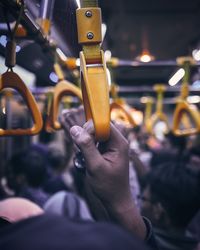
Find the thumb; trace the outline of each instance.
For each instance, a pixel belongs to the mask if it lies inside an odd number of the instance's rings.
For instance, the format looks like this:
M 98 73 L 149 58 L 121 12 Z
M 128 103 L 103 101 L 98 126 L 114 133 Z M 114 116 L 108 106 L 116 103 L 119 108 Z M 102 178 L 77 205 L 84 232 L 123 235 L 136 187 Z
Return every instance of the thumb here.
M 96 147 L 93 137 L 83 128 L 78 126 L 73 126 L 70 130 L 70 132 L 72 139 L 76 145 L 80 148 L 81 152 L 82 152 L 86 162 L 86 167 L 88 171 L 92 174 L 95 169 L 99 168 L 100 164 L 101 165 L 103 158 Z

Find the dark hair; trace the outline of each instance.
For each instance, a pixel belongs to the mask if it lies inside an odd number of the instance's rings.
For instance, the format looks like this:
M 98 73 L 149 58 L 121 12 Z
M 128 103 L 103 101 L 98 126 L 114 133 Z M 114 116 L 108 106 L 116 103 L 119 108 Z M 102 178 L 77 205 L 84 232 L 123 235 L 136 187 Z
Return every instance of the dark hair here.
M 195 172 L 183 163 L 166 163 L 153 170 L 151 173 L 149 173 L 146 179 L 146 183 L 150 188 L 152 199 L 156 202 L 160 202 L 167 212 L 173 224 L 177 226 L 187 226 L 190 221 L 200 208 L 200 188 L 199 173 Z
M 178 155 L 172 150 L 166 149 L 161 149 L 163 150 L 152 151 L 152 157 L 150 163 L 151 168 L 156 168 L 154 167 L 160 166 L 160 165 L 168 162 L 168 163 L 176 161 L 178 159 Z
M 66 158 L 63 153 L 59 150 L 55 148 L 51 148 L 53 149 L 49 149 L 48 154 L 48 158 L 49 166 L 54 170 L 59 171 L 63 171 L 65 169 L 66 165 L 66 160 L 67 162 Z
M 38 187 L 42 185 L 46 177 L 47 171 L 46 173 L 47 164 L 45 156 L 38 150 L 34 149 L 35 148 L 31 148 L 29 149 L 24 151 L 17 154 L 13 156 L 9 163 L 10 171 L 12 171 L 13 175 L 16 176 L 21 174 L 25 176 L 28 183 L 31 187 Z
M 168 138 L 172 146 L 176 147 L 176 148 L 180 150 L 178 151 L 182 151 L 185 150 L 187 143 L 187 138 L 189 137 L 183 136 L 178 137 L 176 136 L 170 131 L 166 136 L 166 138 Z
M 37 151 L 33 149 L 29 151 L 28 151 L 24 158 L 22 162 L 24 168 L 24 172 L 27 179 L 28 184 L 33 187 L 37 187 L 42 186 L 45 179 L 47 173 L 46 164 L 46 160 L 42 154 Z

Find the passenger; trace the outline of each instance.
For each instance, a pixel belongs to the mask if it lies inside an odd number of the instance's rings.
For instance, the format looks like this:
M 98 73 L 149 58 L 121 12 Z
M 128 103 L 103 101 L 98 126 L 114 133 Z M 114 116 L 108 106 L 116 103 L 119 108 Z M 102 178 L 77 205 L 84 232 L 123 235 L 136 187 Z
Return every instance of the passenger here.
M 15 192 L 15 196 L 26 198 L 37 204 L 42 207 L 49 197 L 49 195 L 43 191 L 42 187 L 47 174 L 46 167 L 46 160 L 44 156 L 37 149 L 31 148 L 27 150 L 19 153 L 13 156 L 9 162 L 7 176 L 8 186 Z
M 188 225 L 200 208 L 200 195 L 199 197 L 200 190 L 199 175 L 190 169 L 186 165 L 175 162 L 169 162 L 156 168 L 146 176 L 146 185 L 142 197 L 142 214 L 151 220 L 154 226 L 157 241 L 160 249 L 171 250 L 185 250 L 183 249 L 192 250 L 196 249 L 198 241 L 186 231 Z
M 45 212 L 65 216 L 68 218 L 77 220 L 77 219 L 94 221 L 93 220 L 93 218 L 87 205 L 85 201 L 77 195 L 71 192 L 61 191 L 52 196 L 45 204 L 44 207 Z
M 64 155 L 61 151 L 54 147 L 55 148 L 50 148 L 48 152 L 49 168 L 49 169 L 51 172 L 51 177 L 45 182 L 44 189 L 47 193 L 51 194 L 55 194 L 56 192 L 63 191 L 69 191 L 71 188 L 72 177 L 68 174 L 69 170 L 67 168 L 67 163 L 66 159 Z
M 29 201 L 29 200 L 21 198 L 8 198 L 1 201 L 0 202 L 0 219 L 1 217 L 0 224 L 0 229 L 3 222 L 3 220 L 9 223 L 13 223 L 31 217 L 43 214 L 43 210 L 37 205 L 34 203 Z
M 76 222 L 70 221 L 61 217 L 46 215 L 31 218 L 6 227 L 0 231 L 0 249 L 15 249 L 17 245 L 20 250 L 45 249 L 51 250 L 60 249 L 107 249 L 146 249 L 133 235 L 135 235 L 143 240 L 147 240 L 156 249 L 155 243 L 153 241 L 151 227 L 147 220 L 143 220 L 138 211 L 131 197 L 129 185 L 128 145 L 125 139 L 113 125 L 111 125 L 111 132 L 109 140 L 105 143 L 101 153 L 95 145 L 93 134 L 94 134 L 94 128 L 90 120 L 83 127 L 73 126 L 70 130 L 71 135 L 74 142 L 80 149 L 84 157 L 86 170 L 85 178 L 95 197 L 101 202 L 108 213 L 111 221 L 119 225 L 131 233 L 132 235 L 128 234 L 113 226 L 103 223 Z M 66 122 L 63 119 L 63 124 Z

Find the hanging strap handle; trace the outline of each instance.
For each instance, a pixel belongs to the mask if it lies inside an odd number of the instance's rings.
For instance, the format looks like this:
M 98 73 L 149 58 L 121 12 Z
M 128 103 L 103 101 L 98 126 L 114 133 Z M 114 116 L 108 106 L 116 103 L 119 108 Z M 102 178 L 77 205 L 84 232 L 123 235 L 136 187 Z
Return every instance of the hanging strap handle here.
M 143 120 L 144 126 L 147 132 L 150 133 L 151 131 L 150 132 L 151 128 L 151 123 L 150 118 L 152 114 L 152 108 L 154 101 L 152 97 L 148 96 L 149 97 L 142 97 L 141 99 L 141 103 L 147 104 L 146 105 L 144 113 L 144 118 Z
M 112 84 L 110 90 L 111 96 L 113 100 L 114 101 L 110 104 L 111 118 L 113 117 L 113 111 L 114 113 L 114 119 L 117 120 L 118 120 L 124 123 L 128 126 L 135 127 L 136 125 L 136 123 L 132 115 L 131 116 L 132 111 L 130 106 L 127 104 L 125 102 L 122 98 L 119 97 L 118 92 L 118 87 L 116 84 Z
M 58 122 L 59 105 L 62 98 L 62 97 L 67 95 L 74 96 L 78 97 L 80 101 L 82 101 L 82 97 L 81 90 L 77 87 L 71 83 L 65 80 L 64 79 L 64 75 L 61 68 L 59 64 L 55 63 L 54 65 L 54 69 L 59 79 L 59 81 L 57 85 L 55 86 L 54 91 L 52 103 L 50 111 L 48 118 L 48 121 L 52 128 L 56 130 L 57 130 L 61 129 L 61 125 L 59 121 Z
M 168 119 L 167 117 L 163 112 L 163 96 L 165 89 L 166 89 L 164 85 L 160 84 L 158 84 L 154 86 L 154 90 L 157 92 L 157 96 L 156 111 L 150 118 L 148 124 L 149 127 L 148 128 L 150 132 L 151 133 L 153 134 L 154 133 L 153 129 L 155 125 L 158 121 L 161 121 L 165 123 L 167 127 L 168 131 L 169 129 Z
M 92 119 L 94 124 L 95 130 L 95 136 L 97 141 L 104 141 L 108 139 L 110 132 L 110 117 L 109 94 L 109 89 L 108 84 L 106 64 L 104 56 L 104 52 L 100 49 L 100 45 L 102 41 L 101 32 L 101 11 L 98 7 L 98 1 L 86 1 L 82 0 L 81 3 L 81 8 L 77 9 L 76 13 L 78 34 L 78 38 L 79 42 L 82 46 L 83 51 L 80 52 L 80 62 L 81 84 L 83 99 L 84 108 L 87 120 Z
M 4 136 L 25 135 L 34 135 L 38 133 L 39 133 L 42 128 L 43 124 L 42 118 L 36 102 L 33 96 L 19 76 L 16 73 L 12 72 L 6 72 L 0 76 L 0 91 L 1 91 L 6 88 L 11 88 L 16 90 L 21 94 L 25 101 L 30 111 L 33 118 L 34 124 L 32 128 L 26 129 L 7 129 L 9 130 L 0 129 L 0 136 Z
M 121 121 L 127 125 L 127 126 L 134 127 L 136 126 L 136 123 L 132 115 L 131 116 L 132 111 L 130 107 L 124 103 L 123 104 L 121 103 L 113 102 L 110 104 L 111 114 L 111 118 L 112 116 L 112 112 L 115 112 L 115 120 L 117 120 Z
M 185 75 L 182 84 L 180 96 L 178 99 L 178 101 L 174 112 L 173 119 L 172 132 L 177 136 L 186 136 L 196 134 L 200 132 L 200 115 L 198 110 L 196 106 L 187 102 L 187 98 L 189 94 L 189 89 L 190 69 L 191 65 L 195 65 L 197 63 L 190 57 L 182 57 L 177 59 L 177 64 L 183 67 L 185 71 Z M 186 117 L 187 115 L 190 122 L 189 115 L 193 121 L 194 125 L 194 127 L 190 127 L 186 126 L 185 128 L 181 129 L 180 126 L 182 123 L 184 126 Z
M 15 73 L 14 73 L 12 69 L 15 65 L 16 59 L 15 40 L 15 36 L 18 25 L 19 25 L 21 16 L 23 12 L 24 6 L 23 1 L 21 1 L 21 5 L 19 17 L 16 22 L 13 32 L 11 30 L 6 13 L 5 15 L 10 35 L 10 39 L 12 39 L 7 43 L 6 50 L 6 58 L 5 63 L 8 68 L 7 72 L 6 72 L 0 76 L 0 91 L 1 91 L 6 88 L 12 88 L 16 90 L 21 94 L 25 101 L 30 111 L 33 118 L 34 123 L 32 127 L 33 128 L 25 129 L 11 129 L 3 130 L 5 129 L 0 129 L 0 136 L 4 136 L 25 135 L 34 135 L 38 133 L 39 133 L 42 128 L 43 124 L 42 117 L 36 102 L 33 96 L 20 77 Z

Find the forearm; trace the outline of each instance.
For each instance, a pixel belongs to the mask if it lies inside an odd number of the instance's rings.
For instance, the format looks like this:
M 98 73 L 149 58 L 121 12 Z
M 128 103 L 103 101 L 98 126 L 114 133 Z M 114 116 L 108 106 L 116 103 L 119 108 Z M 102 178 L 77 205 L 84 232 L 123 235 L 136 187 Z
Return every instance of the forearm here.
M 128 195 L 130 196 L 123 200 L 125 201 L 121 201 L 117 204 L 112 204 L 106 205 L 106 208 L 112 221 L 116 223 L 127 230 L 140 238 L 144 240 L 146 237 L 146 227 L 142 217 L 139 212 L 131 196 L 132 195 Z

